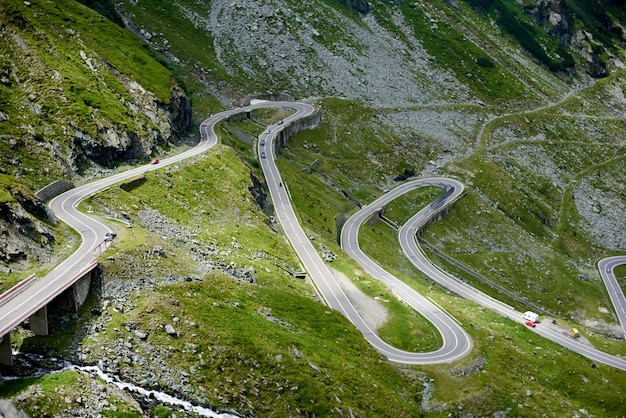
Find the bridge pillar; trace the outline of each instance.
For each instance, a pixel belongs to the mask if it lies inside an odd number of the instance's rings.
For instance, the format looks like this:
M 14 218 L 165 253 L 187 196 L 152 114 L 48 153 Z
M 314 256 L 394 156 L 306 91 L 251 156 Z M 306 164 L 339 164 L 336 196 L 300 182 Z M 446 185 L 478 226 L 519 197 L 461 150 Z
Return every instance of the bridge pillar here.
M 78 312 L 85 301 L 89 292 L 93 269 L 79 279 L 71 286 L 56 298 L 51 306 L 70 312 Z
M 0 338 L 0 365 L 13 366 L 12 348 L 11 347 L 10 332 Z
M 36 312 L 30 316 L 29 320 L 31 331 L 36 335 L 48 335 L 49 332 L 48 329 L 47 306 L 44 306 Z

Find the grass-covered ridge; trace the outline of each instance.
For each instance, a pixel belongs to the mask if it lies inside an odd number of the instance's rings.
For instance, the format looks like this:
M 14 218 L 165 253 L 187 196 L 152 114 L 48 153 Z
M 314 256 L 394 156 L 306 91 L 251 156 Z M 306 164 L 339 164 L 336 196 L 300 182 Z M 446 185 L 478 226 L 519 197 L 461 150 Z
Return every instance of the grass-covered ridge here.
M 0 143 L 3 166 L 12 174 L 22 177 L 35 189 L 43 186 L 52 179 L 72 175 L 72 164 L 81 164 L 70 160 L 77 132 L 91 136 L 95 142 L 104 140 L 98 136 L 107 130 L 116 131 L 117 135 L 144 137 L 163 128 L 154 114 L 150 117 L 143 113 L 142 107 L 169 103 L 176 88 L 172 73 L 154 58 L 154 52 L 140 39 L 127 29 L 121 28 L 87 7 L 69 0 L 55 2 L 37 1 L 27 3 L 5 0 L 0 3 L 0 18 L 6 35 L 0 39 L 0 53 L 5 63 L 1 70 L 0 105 L 6 118 L 0 125 L 0 132 L 7 140 Z M 19 158 L 20 164 L 16 164 L 15 157 Z

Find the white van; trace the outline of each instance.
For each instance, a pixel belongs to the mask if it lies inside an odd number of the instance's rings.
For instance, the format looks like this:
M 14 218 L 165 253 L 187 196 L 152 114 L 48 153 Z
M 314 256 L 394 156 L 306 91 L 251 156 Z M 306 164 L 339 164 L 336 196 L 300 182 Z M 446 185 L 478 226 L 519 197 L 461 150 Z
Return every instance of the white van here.
M 532 321 L 530 322 L 537 323 L 539 320 L 539 315 L 535 313 L 530 311 L 526 311 L 523 315 L 523 319 L 527 321 Z

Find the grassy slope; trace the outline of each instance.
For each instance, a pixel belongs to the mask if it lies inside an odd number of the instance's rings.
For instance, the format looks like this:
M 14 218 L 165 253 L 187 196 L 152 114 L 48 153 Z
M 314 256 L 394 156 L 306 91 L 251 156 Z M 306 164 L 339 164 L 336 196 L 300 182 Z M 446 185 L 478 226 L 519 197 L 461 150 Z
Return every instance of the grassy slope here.
M 442 417 L 452 410 L 462 409 L 466 413 L 483 415 L 509 409 L 512 415 L 539 416 L 548 411 L 556 415 L 563 415 L 582 407 L 601 415 L 622 414 L 623 410 L 620 400 L 624 393 L 612 393 L 613 388 L 626 380 L 624 373 L 605 367 L 591 369 L 587 361 L 576 355 L 532 334 L 522 326 L 513 324 L 499 316 L 432 286 L 402 258 L 395 231 L 384 225 L 378 224 L 363 228 L 360 246 L 388 269 L 440 304 L 464 325 L 474 337 L 475 347 L 470 358 L 448 366 L 414 367 L 434 379 L 435 394 L 430 405 L 433 409 L 443 408 Z M 318 223 L 318 231 L 325 230 L 323 217 L 307 206 L 296 202 L 315 201 L 317 195 L 327 195 L 322 201 L 328 202 L 337 193 L 331 188 L 315 188 L 308 186 L 311 176 L 296 170 L 286 170 L 287 181 L 301 185 L 298 189 L 298 198 L 294 200 L 306 225 Z M 312 132 L 299 134 L 290 144 L 287 154 L 292 162 L 281 162 L 281 170 L 308 160 L 310 150 L 301 147 L 303 135 L 310 141 Z M 401 222 L 419 207 L 411 195 L 403 202 L 395 203 L 386 209 L 389 216 Z M 456 211 L 467 205 L 466 199 L 472 200 L 471 195 L 461 200 L 441 224 L 448 225 L 457 218 Z M 420 347 L 420 339 L 406 334 L 397 343 L 407 348 Z M 590 379 L 604 388 L 590 394 Z M 460 228 L 445 236 L 465 234 L 465 228 Z M 507 230 L 501 227 L 503 241 L 507 239 Z M 332 233 L 326 229 L 326 240 L 332 239 Z M 365 290 L 370 283 L 366 280 L 362 286 Z M 613 350 L 622 351 L 620 347 L 614 345 Z M 526 390 L 531 391 L 532 397 L 527 397 Z M 439 416 L 435 411 L 426 415 Z M 584 336 L 595 339 L 585 332 Z M 560 364 L 557 371 L 553 365 Z M 484 365 L 472 368 L 476 364 Z
M 511 407 L 512 413 L 540 416 L 540 412 L 551 411 L 556 415 L 566 414 L 583 407 L 597 415 L 623 415 L 621 400 L 624 375 L 605 367 L 591 370 L 585 360 L 535 337 L 522 327 L 517 327 L 468 303 L 441 292 L 435 288 L 428 290 L 428 284 L 417 281 L 413 284 L 426 291 L 431 291 L 434 297 L 464 323 L 470 323 L 477 346 L 472 358 L 484 356 L 488 359 L 483 372 L 469 377 L 457 377 L 455 368 L 462 367 L 465 362 L 448 367 L 422 367 L 413 369 L 426 371 L 435 381 L 436 388 L 434 401 L 447 404 L 456 411 L 461 404 L 465 411 L 477 414 L 486 414 Z M 336 190 L 324 187 L 318 180 L 312 180 L 295 170 L 306 166 L 318 158 L 322 163 L 317 170 L 329 174 L 358 198 L 367 201 L 380 192 L 380 184 L 388 184 L 388 179 L 406 167 L 423 167 L 424 162 L 441 151 L 434 148 L 425 148 L 423 143 L 396 144 L 395 149 L 377 143 L 374 132 L 381 127 L 372 118 L 373 112 L 358 103 L 326 102 L 330 107 L 327 117 L 337 118 L 318 130 L 298 135 L 283 155 L 291 159 L 289 163 L 281 162 L 287 178 L 286 183 L 311 184 L 310 188 L 293 188 L 295 193 L 301 193 L 296 202 L 318 201 L 323 210 L 300 207 L 305 226 L 326 242 L 327 246 L 338 252 L 332 241 L 335 234 L 335 215 L 351 212 L 355 208 L 340 197 Z M 268 344 L 277 352 L 285 347 L 275 347 L 272 342 L 252 336 L 255 325 L 265 329 L 270 326 L 257 319 L 252 308 L 257 304 L 269 305 L 273 303 L 286 321 L 306 328 L 310 324 L 301 320 L 302 313 L 282 304 L 283 300 L 303 305 L 315 312 L 311 316 L 327 327 L 326 316 L 318 305 L 311 303 L 306 286 L 285 280 L 277 284 L 284 293 L 272 294 L 276 289 L 259 291 L 260 295 L 251 295 L 248 289 L 218 275 L 208 277 L 215 287 L 200 287 L 196 284 L 174 286 L 164 291 L 180 297 L 183 311 L 174 313 L 196 318 L 208 327 L 220 322 L 219 331 L 231 342 L 231 323 L 220 323 L 226 313 L 252 319 L 252 324 L 236 336 L 236 343 L 253 353 L 255 359 L 264 352 L 258 347 Z M 560 269 L 556 271 L 569 274 L 568 260 L 541 240 L 545 236 L 537 219 L 531 217 L 520 225 L 511 217 L 495 211 L 496 228 L 491 224 L 481 224 L 475 210 L 490 211 L 489 201 L 478 195 L 461 201 L 445 222 L 434 225 L 433 236 L 439 237 L 471 239 L 471 231 L 489 231 L 490 239 L 508 240 L 518 237 L 522 245 L 537 246 L 540 257 L 544 257 Z M 204 200 L 196 191 L 183 192 L 181 196 L 175 196 L 176 206 L 160 206 L 164 203 L 158 199 L 161 191 L 182 179 L 174 173 L 174 180 L 155 175 L 145 190 L 154 187 L 153 191 L 144 196 L 150 204 L 191 220 L 194 214 L 184 215 L 186 210 Z M 215 219 L 201 222 L 211 227 L 211 233 L 201 239 L 218 237 L 228 243 L 232 236 L 245 240 L 245 245 L 259 246 L 281 253 L 288 258 L 293 257 L 282 243 L 273 238 L 268 245 L 252 236 L 249 229 L 236 230 L 235 223 Z M 396 375 L 388 365 L 367 376 L 378 384 L 384 382 L 385 387 L 381 402 L 389 402 L 390 407 L 397 407 L 397 396 L 389 392 L 395 387 L 416 387 Z M 336 363 L 332 360 L 325 360 L 324 366 L 336 371 L 338 378 L 352 382 L 361 377 L 348 369 L 366 366 L 362 363 Z M 327 382 L 304 380 L 304 396 L 293 401 L 298 405 L 310 403 L 308 393 L 335 387 Z M 132 205 L 142 206 L 140 198 L 111 194 L 101 204 L 121 205 L 132 212 Z M 477 92 L 497 103 L 505 95 L 492 85 L 497 85 L 497 81 L 488 87 L 475 87 Z M 192 292 L 214 299 L 225 313 L 217 309 L 213 314 L 210 307 L 198 306 Z M 182 263 L 164 262 L 166 272 L 185 273 L 190 266 L 181 254 L 179 259 Z M 295 344 L 292 333 L 270 327 L 266 332 L 274 339 Z M 268 404 L 259 403 L 257 408 L 274 408 L 276 392 L 264 391 L 263 398 Z M 234 376 L 244 372 L 239 360 L 228 362 L 227 369 Z M 240 313 L 227 304 L 236 299 L 246 300 L 245 313 Z M 322 399 L 319 406 L 310 407 L 322 413 L 334 405 L 332 399 Z M 218 385 L 218 381 L 211 371 L 202 374 L 206 386 Z M 141 308 L 131 315 L 139 321 L 146 321 L 145 314 L 153 308 L 148 304 L 146 309 Z M 226 403 L 233 402 L 239 387 L 232 385 L 225 392 Z M 171 315 L 173 308 L 157 297 L 154 303 L 166 314 Z M 419 398 L 405 403 L 402 412 L 415 413 Z M 348 399 L 360 408 L 363 404 L 356 397 L 364 388 L 354 386 L 354 392 Z M 348 331 L 351 336 L 345 340 L 360 347 L 363 342 L 353 331 Z M 367 149 L 371 149 L 370 157 L 377 154 L 381 160 L 379 164 L 363 159 Z M 518 189 L 512 197 L 514 202 L 529 198 Z M 306 346 L 324 341 L 320 335 L 319 340 L 303 341 L 298 338 L 297 343 Z M 226 204 L 227 212 L 243 209 L 220 200 L 219 205 Z M 394 235 L 390 235 L 385 250 L 393 252 Z M 468 60 L 464 65 L 479 59 L 468 47 Z M 374 232 L 380 240 L 386 235 L 377 225 Z M 215 187 L 214 193 L 222 192 L 220 186 L 204 183 L 205 187 Z M 411 271 L 409 266 L 393 265 L 399 271 Z M 283 380 L 289 371 L 279 371 L 276 377 Z M 531 403 L 525 394 L 528 387 L 534 395 Z M 278 275 L 268 273 L 266 286 Z M 528 230 L 541 232 L 537 238 L 528 235 Z M 184 365 L 195 364 L 191 358 L 183 358 Z M 542 197 L 536 207 L 540 210 L 545 210 Z M 476 220 L 475 229 L 468 228 L 469 220 Z M 491 170 L 497 168 L 493 162 L 484 162 Z M 234 254 L 235 259 L 241 261 L 249 258 Z M 449 223 L 458 222 L 458 228 L 449 228 Z M 342 318 L 335 316 L 341 330 Z M 418 343 L 410 340 L 401 343 L 408 345 Z M 511 268 L 512 277 L 520 268 Z M 349 272 L 355 267 L 348 265 L 345 269 Z M 270 357 L 264 364 L 274 364 Z M 522 96 L 523 101 L 534 96 L 530 93 L 529 97 Z M 482 250 L 489 255 L 490 247 Z M 496 195 L 502 190 L 496 189 L 492 192 Z M 394 143 L 396 139 L 389 137 L 389 142 Z M 318 330 L 313 327 L 309 332 L 314 333 Z M 238 359 L 233 351 L 231 359 Z M 313 353 L 315 361 L 322 361 Z M 249 361 L 251 357 L 244 356 L 243 360 Z M 503 376 L 502 369 L 510 372 Z M 441 224 L 443 231 L 435 229 Z M 369 368 L 371 361 L 364 360 Z M 424 32 L 416 31 L 422 38 Z M 309 149 L 301 146 L 306 142 Z M 208 195 L 209 201 L 216 196 Z M 241 185 L 246 181 L 240 177 Z M 553 364 L 559 364 L 557 371 Z
M 6 64 L 2 67 L 3 81 L 0 85 L 0 106 L 9 119 L 0 124 L 0 133 L 14 139 L 14 145 L 8 141 L 0 141 L 0 161 L 9 172 L 23 178 L 32 188 L 40 188 L 49 182 L 51 178 L 62 178 L 66 168 L 59 165 L 59 155 L 69 154 L 72 127 L 96 137 L 99 130 L 109 127 L 141 136 L 140 129 L 157 128 L 153 122 L 134 113 L 125 103 L 132 102 L 129 92 L 118 78 L 125 77 L 134 80 L 151 93 L 162 104 L 170 101 L 173 78 L 169 70 L 154 59 L 152 51 L 128 30 L 120 28 L 86 7 L 68 0 L 54 2 L 34 1 L 27 5 L 22 2 L 3 0 L 0 4 L 0 18 L 8 34 L 0 39 L 0 54 Z M 18 155 L 21 163 L 16 166 L 12 159 Z M 92 72 L 86 60 L 95 68 Z
M 36 190 L 56 179 L 64 179 L 69 168 L 63 166 L 61 157 L 70 154 L 72 127 L 96 136 L 99 129 L 111 127 L 131 134 L 147 127 L 155 127 L 153 123 L 134 114 L 124 105 L 124 101 L 132 101 L 127 90 L 114 73 L 134 79 L 163 103 L 169 102 L 173 83 L 172 73 L 153 58 L 151 51 L 130 32 L 115 25 L 86 7 L 67 0 L 54 2 L 36 1 L 28 3 L 2 0 L 0 4 L 0 17 L 5 35 L 0 38 L 0 54 L 2 58 L 0 92 L 0 109 L 9 119 L 0 123 L 0 164 L 7 175 L 0 174 L 0 200 L 10 201 L 9 189 Z M 41 274 L 54 266 L 63 255 L 69 253 L 68 245 L 75 245 L 77 236 L 62 225 L 48 226 L 56 238 L 54 245 L 56 254 L 43 266 L 41 260 L 29 260 L 11 272 L 0 274 L 0 289 L 5 289 L 32 273 Z M 82 50 L 98 70 L 92 72 L 81 56 Z
M 153 292 L 144 292 L 134 300 L 137 307 L 123 314 L 112 312 L 112 323 L 101 336 L 104 340 L 126 338 L 123 323 L 134 322 L 139 328 L 151 330 L 149 342 L 160 351 L 164 346 L 181 355 L 167 357 L 168 367 L 177 370 L 196 369 L 191 385 L 200 393 L 208 395 L 213 403 L 257 415 L 287 416 L 295 409 L 328 416 L 336 408 L 350 409 L 356 414 L 414 416 L 419 413 L 419 392 L 417 380 L 400 372 L 393 366 L 383 361 L 346 319 L 315 301 L 307 284 L 288 275 L 274 265 L 274 256 L 298 265 L 285 240 L 267 226 L 268 218 L 257 209 L 247 188 L 250 183 L 248 169 L 229 147 L 218 146 L 217 150 L 194 162 L 149 174 L 145 184 L 129 193 L 114 187 L 84 203 L 99 212 L 106 208 L 123 211 L 134 220 L 138 211 L 148 208 L 156 209 L 176 222 L 179 227 L 201 231 L 195 241 L 219 247 L 219 259 L 242 267 L 253 266 L 258 284 L 242 284 L 217 271 L 207 274 L 202 281 L 170 285 Z M 166 247 L 168 256 L 143 265 L 144 274 L 165 277 L 193 274 L 197 267 L 188 256 L 190 243 L 169 243 L 135 226 L 131 246 L 127 246 L 128 230 L 112 254 L 116 261 L 103 260 L 107 274 L 124 279 L 137 279 L 120 264 L 127 257 L 137 260 L 146 259 L 142 255 L 155 245 Z M 154 328 L 154 324 L 170 321 L 174 314 L 183 320 L 175 327 L 186 338 L 173 339 Z M 58 354 L 62 356 L 68 342 L 53 336 L 43 339 L 31 338 L 28 344 L 60 345 Z M 107 343 L 95 344 L 85 341 L 95 361 L 106 354 L 100 352 Z M 233 236 L 244 248 L 234 249 L 230 244 Z M 151 357 L 137 344 L 137 354 Z M 267 314 L 279 319 L 280 323 L 268 321 Z M 195 343 L 197 348 L 189 352 L 189 343 Z M 179 300 L 179 304 L 172 306 L 171 299 Z
M 328 314 L 324 307 L 313 301 L 307 285 L 278 271 L 269 260 L 250 258 L 251 254 L 262 251 L 292 258 L 285 242 L 263 225 L 268 219 L 249 204 L 249 196 L 219 202 L 221 216 L 196 216 L 200 212 L 217 206 L 217 187 L 226 195 L 238 195 L 248 182 L 246 169 L 229 148 L 220 147 L 206 158 L 151 174 L 145 184 L 129 193 L 115 187 L 86 203 L 94 209 L 107 207 L 126 212 L 133 218 L 138 210 L 150 207 L 175 217 L 181 226 L 206 231 L 197 238 L 202 242 L 215 242 L 225 251 L 233 236 L 245 247 L 239 251 L 229 249 L 228 260 L 255 267 L 259 285 L 240 284 L 217 272 L 205 276 L 202 281 L 173 285 L 132 297 L 138 307 L 122 314 L 108 310 L 114 319 L 100 338 L 115 340 L 128 337 L 122 324 L 132 322 L 142 329 L 153 329 L 149 341 L 156 347 L 168 347 L 179 355 L 168 357 L 168 367 L 180 370 L 195 369 L 192 386 L 219 405 L 232 406 L 259 415 L 287 416 L 290 407 L 327 415 L 335 406 L 380 415 L 415 416 L 421 398 L 414 372 L 424 372 L 434 380 L 435 392 L 430 405 L 481 414 L 510 408 L 510 413 L 536 417 L 547 411 L 561 415 L 583 407 L 595 415 L 620 414 L 624 394 L 619 390 L 624 375 L 607 367 L 592 368 L 580 357 L 543 340 L 525 329 L 429 285 L 402 260 L 389 258 L 383 264 L 413 278 L 406 280 L 435 300 L 465 325 L 473 336 L 476 346 L 471 357 L 453 365 L 403 368 L 400 374 L 391 366 L 378 361 L 379 357 L 338 313 Z M 310 187 L 307 174 L 286 170 L 292 192 L 301 195 L 296 201 L 314 198 L 305 191 L 316 191 L 322 201 L 341 201 L 337 192 L 322 186 Z M 184 256 L 186 249 L 166 246 L 169 257 L 157 261 L 159 275 L 184 275 L 194 271 L 194 263 Z M 166 245 L 159 237 L 135 227 L 134 245 L 126 246 L 123 239 L 113 254 L 116 259 L 123 259 L 125 253 L 136 253 L 135 259 L 153 245 Z M 400 222 L 431 197 L 434 191 L 425 190 L 387 208 L 388 215 Z M 310 229 L 320 231 L 317 239 L 340 254 L 332 244 L 334 226 L 319 227 L 325 223 L 317 211 L 307 215 L 306 209 L 301 215 Z M 373 230 L 380 247 L 398 252 L 396 234 L 377 225 Z M 172 339 L 154 329 L 155 324 L 169 322 L 173 316 L 183 319 L 175 328 L 186 338 Z M 405 330 L 397 344 L 425 348 L 419 336 L 406 340 Z M 105 261 L 108 271 L 121 278 L 128 277 L 110 261 Z M 86 342 L 95 360 L 99 357 L 99 346 Z M 268 312 L 282 321 L 282 325 L 268 321 L 263 315 Z M 48 348 L 58 343 L 59 337 L 49 337 L 43 342 Z M 217 388 L 221 398 L 212 398 L 213 388 Z M 368 279 L 361 277 L 364 287 L 372 286 Z M 382 253 L 365 243 L 375 256 Z M 147 354 L 137 344 L 137 354 Z M 319 375 L 310 364 L 322 368 Z M 477 374 L 471 364 L 480 364 Z M 531 400 L 526 395 L 526 390 L 532 391 Z M 353 207 L 345 201 L 344 210 Z M 266 385 L 263 379 L 277 384 Z M 303 185 L 295 189 L 293 182 Z M 303 354 L 298 359 L 296 349 Z
M 611 322 L 613 316 L 599 312 L 596 306 L 609 304 L 594 266 L 596 258 L 611 253 L 589 235 L 573 200 L 573 190 L 583 181 L 590 182 L 600 191 L 604 190 L 624 199 L 620 186 L 612 187 L 623 181 L 623 133 L 624 119 L 615 116 L 614 109 L 603 107 L 600 99 L 621 84 L 620 77 L 615 76 L 558 105 L 541 111 L 503 117 L 490 123 L 484 132 L 479 153 L 457 164 L 472 174 L 465 176 L 465 181 L 473 183 L 472 190 L 478 195 L 459 204 L 459 211 L 451 214 L 447 225 L 435 225 L 426 236 L 438 243 L 445 251 L 484 274 L 493 275 L 513 290 L 544 306 L 556 314 Z M 475 232 L 469 235 L 457 235 L 464 229 Z M 579 275 L 592 280 L 578 280 Z M 470 216 L 478 211 L 482 216 Z M 495 221 L 499 227 L 491 227 Z
M 253 86 L 258 86 L 258 80 L 250 80 L 243 71 L 232 73 L 224 69 L 220 64 L 213 46 L 212 34 L 207 29 L 209 23 L 205 21 L 207 4 L 199 2 L 163 2 L 159 0 L 149 0 L 140 2 L 124 2 L 122 12 L 130 17 L 135 22 L 141 22 L 138 29 L 144 29 L 157 35 L 151 38 L 152 44 L 162 47 L 180 60 L 181 64 L 179 70 L 186 81 L 189 93 L 194 101 L 194 110 L 199 117 L 220 111 L 221 106 L 214 96 L 208 92 L 207 86 L 220 89 L 222 94 L 231 95 L 244 95 L 256 90 Z M 189 16 L 195 16 L 194 23 L 190 23 Z M 164 39 L 169 42 L 165 48 Z

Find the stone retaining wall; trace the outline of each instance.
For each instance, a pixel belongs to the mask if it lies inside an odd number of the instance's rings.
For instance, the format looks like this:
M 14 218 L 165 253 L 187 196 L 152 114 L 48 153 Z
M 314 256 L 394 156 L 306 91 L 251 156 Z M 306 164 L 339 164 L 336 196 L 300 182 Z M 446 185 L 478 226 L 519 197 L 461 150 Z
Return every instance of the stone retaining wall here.
M 280 101 L 292 102 L 295 100 L 289 94 L 285 93 L 276 93 L 278 94 L 270 93 L 264 94 L 251 94 L 244 97 L 243 106 L 248 106 L 252 100 Z
M 74 188 L 74 184 L 64 181 L 60 181 L 58 180 L 51 183 L 38 191 L 36 195 L 41 201 L 46 202 L 64 192 Z
M 285 147 L 290 137 L 295 134 L 301 131 L 314 128 L 320 125 L 322 117 L 321 111 L 318 107 L 314 113 L 306 117 L 297 120 L 284 127 L 274 141 L 274 145 L 277 150 L 283 147 Z

